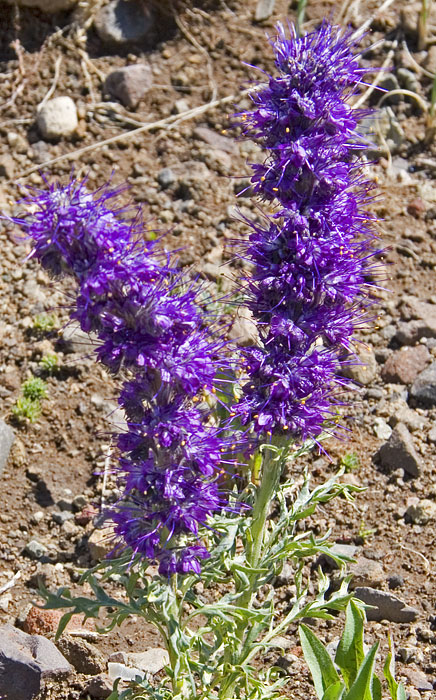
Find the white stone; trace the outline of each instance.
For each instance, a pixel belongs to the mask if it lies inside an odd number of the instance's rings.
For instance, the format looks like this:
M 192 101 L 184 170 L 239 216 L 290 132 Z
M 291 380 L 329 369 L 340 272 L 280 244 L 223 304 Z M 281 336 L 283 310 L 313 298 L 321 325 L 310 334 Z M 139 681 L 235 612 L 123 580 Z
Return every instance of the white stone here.
M 127 655 L 129 664 L 145 672 L 153 675 L 159 672 L 165 665 L 169 664 L 169 655 L 167 650 L 162 648 L 150 648 L 143 652 L 129 653 Z
M 121 663 L 109 662 L 108 665 L 108 671 L 109 677 L 113 680 L 120 679 L 127 682 L 130 681 L 134 681 L 138 677 L 142 680 L 144 677 L 144 673 L 140 669 L 128 667 Z
M 61 96 L 52 99 L 42 106 L 37 115 L 37 126 L 44 139 L 57 139 L 71 135 L 76 131 L 78 124 L 77 110 L 75 104 L 71 98 L 67 96 Z

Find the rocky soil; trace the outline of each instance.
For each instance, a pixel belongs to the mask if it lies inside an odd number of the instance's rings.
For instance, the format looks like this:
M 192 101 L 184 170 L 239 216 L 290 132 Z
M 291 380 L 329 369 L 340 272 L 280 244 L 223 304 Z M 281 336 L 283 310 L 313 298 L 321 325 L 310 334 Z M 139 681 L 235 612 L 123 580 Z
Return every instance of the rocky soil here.
M 132 200 L 142 203 L 151 227 L 168 230 L 167 245 L 179 249 L 182 264 L 194 264 L 219 292 L 228 290 L 240 264 L 232 260 L 230 241 L 245 232 L 244 224 L 234 219 L 237 206 L 243 214 L 255 210 L 247 189 L 248 161 L 259 157 L 253 144 L 235 141 L 227 131 L 228 115 L 247 104 L 241 90 L 260 75 L 255 68 L 272 69 L 271 53 L 264 34 L 272 34 L 275 21 L 295 20 L 297 2 L 257 0 L 208 2 L 32 0 L 0 1 L 0 206 L 6 214 L 18 211 L 17 200 L 28 187 L 59 178 L 66 181 L 72 168 L 97 188 L 111 176 L 115 184 L 128 181 Z M 346 467 L 345 481 L 368 488 L 353 505 L 338 501 L 322 510 L 312 524 L 318 534 L 330 528 L 336 544 L 357 559 L 353 565 L 355 593 L 375 607 L 369 614 L 367 642 L 379 639 L 385 653 L 388 629 L 395 639 L 399 674 L 412 700 L 430 700 L 436 688 L 436 553 L 434 543 L 436 512 L 436 196 L 433 182 L 436 175 L 435 123 L 430 105 L 433 77 L 436 71 L 436 8 L 428 20 L 426 37 L 417 35 L 418 2 L 343 2 L 308 0 L 305 29 L 311 29 L 325 15 L 356 28 L 369 21 L 364 63 L 389 68 L 388 74 L 375 76 L 386 92 L 372 91 L 364 100 L 381 110 L 365 124 L 374 139 L 368 176 L 378 181 L 380 194 L 373 206 L 379 221 L 388 281 L 381 290 L 376 327 L 361 329 L 361 365 L 350 367 L 349 373 L 362 386 L 351 413 L 349 438 L 328 443 L 328 455 L 312 455 L 311 468 L 315 481 L 330 475 L 341 461 Z M 80 573 L 104 555 L 109 545 L 99 527 L 98 511 L 114 494 L 111 478 L 104 482 L 109 423 L 121 420 L 115 412 L 116 383 L 92 359 L 93 342 L 67 325 L 68 284 L 54 285 L 28 256 L 29 248 L 5 220 L 0 223 L 0 278 L 0 480 L 0 624 L 11 625 L 1 633 L 0 652 L 5 644 L 13 658 L 20 643 L 29 675 L 20 699 L 42 688 L 40 698 L 107 697 L 113 678 L 136 669 L 154 675 L 166 661 L 154 632 L 131 620 L 105 638 L 97 635 L 92 625 L 73 621 L 57 647 L 49 647 L 60 616 L 33 608 L 40 582 L 52 589 L 65 585 L 78 592 Z M 289 698 L 315 697 L 293 628 L 286 636 L 280 665 L 289 677 Z M 30 423 L 17 410 L 25 381 L 39 375 L 48 385 L 39 418 Z M 292 572 L 285 568 L 276 585 L 283 609 L 292 592 Z M 318 623 L 317 630 L 324 642 L 333 642 L 340 635 L 340 622 Z M 251 332 L 238 320 L 234 336 Z M 30 642 L 24 635 L 42 635 L 45 641 Z M 320 564 L 335 578 L 337 574 L 326 560 Z M 264 663 L 278 663 L 277 655 L 265 657 Z

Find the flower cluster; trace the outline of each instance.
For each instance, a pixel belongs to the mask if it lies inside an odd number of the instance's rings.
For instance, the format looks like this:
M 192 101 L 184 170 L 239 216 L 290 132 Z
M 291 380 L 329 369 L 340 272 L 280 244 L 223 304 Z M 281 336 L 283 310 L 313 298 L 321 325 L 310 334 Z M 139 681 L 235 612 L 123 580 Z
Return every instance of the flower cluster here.
M 108 202 L 120 192 L 105 187 L 92 194 L 87 191 L 86 182 L 72 179 L 67 186 L 51 185 L 46 191 L 34 191 L 28 201 L 30 213 L 15 220 L 33 241 L 33 254 L 53 276 L 71 275 L 77 287 L 71 315 L 85 332 L 94 332 L 99 341 L 96 350 L 98 358 L 111 372 L 124 378 L 119 400 L 127 419 L 127 429 L 116 436 L 122 496 L 110 514 L 115 526 L 115 532 L 133 552 L 159 561 L 161 574 L 199 570 L 199 561 L 208 555 L 200 544 L 186 545 L 186 535 L 197 535 L 199 526 L 206 524 L 209 515 L 224 504 L 216 482 L 222 456 L 229 449 L 220 431 L 211 424 L 201 398 L 201 392 L 214 392 L 214 377 L 226 364 L 222 350 L 225 343 L 213 339 L 210 325 L 206 326 L 204 313 L 198 302 L 198 285 L 175 268 L 169 255 L 159 251 L 157 243 L 144 240 L 144 226 L 139 214 L 111 207 Z
M 368 278 L 375 273 L 373 218 L 366 210 L 372 186 L 365 178 L 359 151 L 364 146 L 356 128 L 364 111 L 353 110 L 348 98 L 355 92 L 364 72 L 354 52 L 355 46 L 351 34 L 324 22 L 318 30 L 298 39 L 292 26 L 289 39 L 280 24 L 274 45 L 276 73 L 251 93 L 253 109 L 237 115 L 245 137 L 253 139 L 266 151 L 265 162 L 252 164 L 252 185 L 254 192 L 273 208 L 261 221 L 248 221 L 252 232 L 244 244 L 242 255 L 251 263 L 252 273 L 244 282 L 247 305 L 258 323 L 261 341 L 259 346 L 246 349 L 247 380 L 241 401 L 234 408 L 244 424 L 253 424 L 258 433 L 287 432 L 296 439 L 315 437 L 334 421 L 344 380 L 340 375 L 341 367 L 353 351 L 353 334 L 366 317 L 372 299 Z

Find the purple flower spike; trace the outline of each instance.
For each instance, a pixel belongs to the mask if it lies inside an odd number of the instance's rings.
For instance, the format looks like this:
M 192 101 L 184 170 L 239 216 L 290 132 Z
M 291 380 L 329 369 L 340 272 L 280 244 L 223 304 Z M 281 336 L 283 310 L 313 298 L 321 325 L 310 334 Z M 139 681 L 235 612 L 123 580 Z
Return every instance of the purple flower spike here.
M 367 210 L 373 184 L 365 179 L 360 152 L 364 143 L 358 132 L 358 120 L 368 112 L 354 109 L 348 100 L 356 91 L 365 71 L 359 65 L 352 34 L 324 22 L 318 30 L 298 39 L 292 26 L 289 39 L 280 24 L 273 43 L 277 73 L 252 92 L 253 109 L 238 115 L 244 136 L 255 140 L 265 151 L 265 162 L 252 164 L 252 187 L 261 199 L 274 205 L 276 212 L 265 216 L 262 222 L 247 220 L 252 232 L 242 246 L 242 256 L 251 263 L 252 272 L 243 283 L 246 304 L 258 322 L 260 345 L 245 350 L 246 379 L 241 400 L 233 409 L 244 425 L 251 425 L 261 438 L 262 434 L 285 433 L 297 440 L 316 437 L 325 429 L 334 427 L 335 405 L 339 403 L 345 380 L 339 376 L 341 367 L 353 351 L 355 330 L 365 321 L 372 302 L 370 278 L 376 276 L 374 218 Z
M 34 243 L 33 254 L 53 276 L 70 275 L 76 283 L 76 299 L 70 314 L 85 332 L 94 332 L 99 339 L 96 356 L 111 372 L 124 380 L 118 401 L 127 418 L 127 431 L 114 436 L 119 458 L 118 479 L 122 495 L 110 513 L 120 540 L 118 549 L 128 547 L 136 554 L 158 560 L 163 574 L 199 572 L 201 560 L 208 556 L 203 546 L 191 543 L 199 538 L 199 528 L 206 525 L 211 514 L 226 504 L 218 488 L 222 454 L 229 455 L 232 450 L 222 432 L 211 424 L 210 416 L 198 394 L 214 391 L 215 375 L 226 370 L 225 342 L 213 338 L 213 320 L 206 317 L 199 301 L 199 285 L 174 267 L 171 256 L 159 250 L 156 243 L 143 240 L 144 229 L 139 212 L 110 208 L 109 201 L 120 192 L 104 187 L 93 194 L 88 192 L 85 181 L 79 182 L 72 179 L 66 187 L 54 183 L 45 191 L 35 191 L 28 201 L 30 213 L 15 220 Z

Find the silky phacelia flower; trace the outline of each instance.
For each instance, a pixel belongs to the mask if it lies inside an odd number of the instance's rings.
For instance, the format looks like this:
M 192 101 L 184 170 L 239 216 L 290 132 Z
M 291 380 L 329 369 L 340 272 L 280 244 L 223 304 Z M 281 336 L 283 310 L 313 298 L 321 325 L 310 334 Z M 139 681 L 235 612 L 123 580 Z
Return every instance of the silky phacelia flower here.
M 273 44 L 277 73 L 251 92 L 253 108 L 237 116 L 244 136 L 255 140 L 265 150 L 265 161 L 252 164 L 252 186 L 255 193 L 274 209 L 260 220 L 247 220 L 252 232 L 242 246 L 242 256 L 251 263 L 251 272 L 244 282 L 245 302 L 258 324 L 260 343 L 245 350 L 246 381 L 241 399 L 234 409 L 244 425 L 253 425 L 257 433 L 286 433 L 299 440 L 319 435 L 336 413 L 345 380 L 339 376 L 341 368 L 353 352 L 355 331 L 365 320 L 372 301 L 369 277 L 376 275 L 374 218 L 367 210 L 373 184 L 365 179 L 360 151 L 365 145 L 358 131 L 358 121 L 366 112 L 352 108 L 350 97 L 356 92 L 365 70 L 360 67 L 351 33 L 324 22 L 319 29 L 299 38 L 291 26 L 289 39 L 280 24 Z
M 127 428 L 113 436 L 119 459 L 116 467 L 121 497 L 110 513 L 116 535 L 122 540 L 118 547 L 129 547 L 136 554 L 159 560 L 161 573 L 199 572 L 199 561 L 209 556 L 203 546 L 192 543 L 211 514 L 226 503 L 216 483 L 224 454 L 231 452 L 229 442 L 211 422 L 203 394 L 214 391 L 215 375 L 226 367 L 225 342 L 213 338 L 213 324 L 200 305 L 198 284 L 176 268 L 170 255 L 160 250 L 155 241 L 144 240 L 144 226 L 139 212 L 113 208 L 109 203 L 120 191 L 105 187 L 92 194 L 88 192 L 86 181 L 78 182 L 72 179 L 67 186 L 53 184 L 45 191 L 34 191 L 27 201 L 29 213 L 15 220 L 33 242 L 32 253 L 53 276 L 70 275 L 75 281 L 75 300 L 71 307 L 71 316 L 85 332 L 93 332 L 97 338 L 96 356 L 112 373 L 124 379 L 118 401 L 126 416 Z

